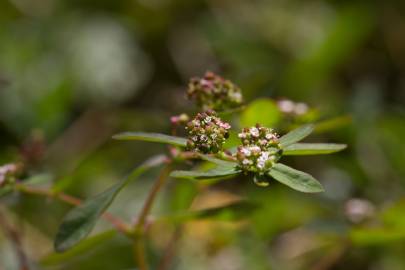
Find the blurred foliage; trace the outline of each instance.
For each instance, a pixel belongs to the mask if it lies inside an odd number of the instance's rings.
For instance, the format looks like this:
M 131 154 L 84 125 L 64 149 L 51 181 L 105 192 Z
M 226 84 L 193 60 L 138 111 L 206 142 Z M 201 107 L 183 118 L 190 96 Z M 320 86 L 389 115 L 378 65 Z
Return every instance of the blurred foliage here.
M 260 121 L 275 128 L 281 133 L 303 123 L 317 121 L 317 134 L 313 140 L 348 143 L 349 149 L 334 156 L 288 157 L 285 162 L 297 168 L 305 168 L 325 185 L 325 193 L 313 196 L 297 193 L 275 183 L 266 188 L 258 187 L 243 177 L 230 181 L 195 184 L 181 180 L 171 180 L 152 212 L 157 216 L 180 215 L 188 208 L 198 211 L 224 206 L 244 197 L 261 206 L 250 212 L 246 220 L 230 222 L 226 218 L 188 220 L 178 241 L 172 269 L 381 269 L 394 270 L 405 269 L 405 223 L 403 219 L 405 190 L 405 117 L 405 6 L 403 1 L 243 0 L 80 0 L 2 0 L 0 6 L 0 165 L 23 160 L 28 166 L 27 178 L 33 177 L 32 186 L 49 187 L 84 198 L 98 193 L 115 183 L 145 159 L 166 149 L 163 145 L 111 141 L 111 135 L 123 130 L 140 130 L 170 133 L 170 116 L 182 112 L 195 113 L 184 97 L 188 79 L 212 70 L 237 83 L 247 99 L 247 107 L 236 116 L 226 116 L 235 128 Z M 0 218 L 7 220 L 20 235 L 32 269 L 132 269 L 134 264 L 128 239 L 105 230 L 111 226 L 101 221 L 91 237 L 66 254 L 54 254 L 52 244 L 58 224 L 70 207 L 55 200 L 9 191 L 6 197 L 0 193 Z M 158 172 L 154 170 L 127 187 L 112 205 L 111 212 L 128 220 L 137 214 Z M 150 261 L 156 266 L 175 228 L 169 222 L 152 226 L 149 235 L 151 240 L 147 247 Z M 18 262 L 12 241 L 0 229 L 0 269 L 18 269 Z M 305 103 L 309 110 L 286 112 L 279 102 L 285 99 Z M 266 97 L 252 103 L 259 96 Z

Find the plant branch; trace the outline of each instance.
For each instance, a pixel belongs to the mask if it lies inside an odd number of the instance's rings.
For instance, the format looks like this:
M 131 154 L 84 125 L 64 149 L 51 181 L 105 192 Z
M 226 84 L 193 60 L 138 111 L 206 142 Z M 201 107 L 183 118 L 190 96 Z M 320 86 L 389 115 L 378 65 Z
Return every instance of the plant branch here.
M 148 268 L 145 249 L 144 233 L 145 227 L 145 223 L 154 203 L 158 193 L 164 185 L 166 181 L 171 170 L 170 161 L 169 162 L 160 174 L 149 193 L 137 220 L 135 224 L 134 231 L 134 242 L 133 246 L 134 250 L 134 257 L 137 263 L 140 270 L 147 270 Z
M 21 184 L 16 184 L 15 189 L 21 192 L 28 194 L 39 195 L 44 196 L 50 198 L 54 198 L 69 204 L 76 206 L 80 205 L 83 202 L 80 199 L 64 193 L 60 192 L 54 192 L 48 189 L 42 188 L 33 187 Z M 101 216 L 106 220 L 112 224 L 118 231 L 126 235 L 129 235 L 129 225 L 124 222 L 120 218 L 116 217 L 110 213 L 106 212 Z
M 146 257 L 145 247 L 145 243 L 141 237 L 143 236 L 139 236 L 133 243 L 134 257 L 137 263 L 140 270 L 147 270 L 148 268 Z
M 143 231 L 143 228 L 145 224 L 146 220 L 155 201 L 157 195 L 165 183 L 171 170 L 171 167 L 169 162 L 164 169 L 162 171 L 157 180 L 154 184 L 142 208 L 141 212 L 135 225 L 134 229 L 136 233 L 140 232 L 142 235 Z
M 13 245 L 19 262 L 19 270 L 29 270 L 29 264 L 27 258 L 27 257 L 22 246 L 21 240 L 19 235 L 17 231 L 14 229 L 12 225 L 8 224 L 4 215 L 2 209 L 0 209 L 0 226 L 3 230 L 6 236 L 9 238 Z
M 168 244 L 167 245 L 163 255 L 158 265 L 157 269 L 160 270 L 166 270 L 169 268 L 173 258 L 176 251 L 176 245 L 182 234 L 183 230 L 183 226 L 181 226 L 177 228 L 176 229 Z

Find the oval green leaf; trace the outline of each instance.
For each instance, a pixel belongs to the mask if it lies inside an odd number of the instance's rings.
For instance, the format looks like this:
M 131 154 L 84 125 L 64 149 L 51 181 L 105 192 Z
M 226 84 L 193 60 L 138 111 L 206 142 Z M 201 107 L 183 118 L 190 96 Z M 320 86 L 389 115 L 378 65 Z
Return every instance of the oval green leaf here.
M 135 140 L 151 142 L 163 143 L 172 145 L 176 146 L 185 147 L 187 144 L 187 139 L 181 137 L 171 136 L 163 134 L 158 133 L 136 132 L 125 132 L 113 136 L 112 138 L 118 140 Z
M 292 168 L 280 163 L 278 163 L 273 166 L 269 172 L 269 175 L 279 182 L 288 186 L 295 190 L 308 193 L 312 193 L 323 192 L 324 190 L 321 184 L 314 178 L 310 175 L 306 173 Z
M 227 167 L 223 166 L 225 167 L 217 167 L 213 169 L 206 171 L 174 171 L 169 175 L 172 177 L 181 179 L 196 180 L 201 180 L 216 179 L 229 177 L 237 175 L 241 173 L 241 170 L 235 167 Z
M 142 173 L 148 169 L 159 165 L 165 162 L 166 158 L 165 156 L 158 156 L 148 160 L 143 164 L 132 171 L 128 176 L 105 191 L 85 201 L 80 205 L 74 208 L 66 215 L 61 224 L 55 238 L 54 247 L 57 252 L 62 252 L 74 246 L 89 235 L 89 234 L 94 227 L 98 219 L 107 209 L 121 190 L 131 181 L 137 178 Z
M 283 155 L 309 155 L 328 154 L 338 152 L 346 148 L 348 146 L 344 144 L 338 144 L 316 143 L 296 143 L 290 145 L 283 149 Z
M 74 259 L 87 253 L 91 253 L 94 249 L 98 247 L 105 242 L 110 240 L 117 235 L 117 231 L 114 229 L 106 231 L 88 238 L 82 241 L 77 245 L 71 249 L 63 253 L 52 253 L 47 255 L 40 260 L 41 265 L 50 266 L 60 265 Z
M 293 130 L 280 138 L 279 140 L 282 147 L 284 148 L 301 140 L 308 136 L 314 129 L 314 126 L 311 124 L 307 124 L 309 125 L 305 125 Z

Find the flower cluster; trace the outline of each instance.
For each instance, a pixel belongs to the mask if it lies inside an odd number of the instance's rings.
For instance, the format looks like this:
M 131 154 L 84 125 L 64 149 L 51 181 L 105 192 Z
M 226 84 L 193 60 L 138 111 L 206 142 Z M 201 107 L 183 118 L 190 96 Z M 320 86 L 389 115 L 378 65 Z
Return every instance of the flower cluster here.
M 211 72 L 207 72 L 203 78 L 192 78 L 190 81 L 187 93 L 189 99 L 194 100 L 198 106 L 203 108 L 205 110 L 211 109 L 219 111 L 222 111 L 236 108 L 242 105 L 243 101 L 242 94 L 240 88 L 235 85 L 230 81 L 223 78 Z
M 17 174 L 19 174 L 21 168 L 22 167 L 16 164 L 6 164 L 2 166 L 0 166 L 0 187 L 1 187 L 13 181 L 13 178 L 17 176 Z
M 224 122 L 219 118 L 215 115 L 217 114 L 213 111 L 208 111 L 203 113 L 198 113 L 196 117 L 191 121 L 187 124 L 186 129 L 188 133 L 188 140 L 187 145 L 188 149 L 192 150 L 196 150 L 205 153 L 218 153 L 222 149 L 222 145 L 229 136 L 228 130 L 232 127 L 228 123 Z
M 242 142 L 242 145 L 238 147 L 236 156 L 241 169 L 246 172 L 250 172 L 261 175 L 265 174 L 278 160 L 281 156 L 279 143 L 277 134 L 271 129 L 257 125 L 254 127 L 246 128 L 238 135 Z

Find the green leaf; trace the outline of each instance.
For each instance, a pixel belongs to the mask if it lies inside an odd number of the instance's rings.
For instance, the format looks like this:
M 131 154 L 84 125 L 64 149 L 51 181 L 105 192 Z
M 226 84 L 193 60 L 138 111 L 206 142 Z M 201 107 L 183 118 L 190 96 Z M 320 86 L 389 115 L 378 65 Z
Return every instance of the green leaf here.
M 315 179 L 310 175 L 301 171 L 292 168 L 280 163 L 276 163 L 269 172 L 269 175 L 278 181 L 298 191 L 309 193 L 313 193 L 320 192 L 324 191 L 322 185 Z
M 239 220 L 245 218 L 251 214 L 260 206 L 256 203 L 251 202 L 249 201 L 243 200 L 241 201 L 233 202 L 222 206 L 200 210 L 176 214 L 162 218 L 165 220 L 169 220 L 175 222 L 183 222 L 192 220 L 203 219 L 210 219 L 224 221 L 234 221 Z
M 314 128 L 315 127 L 311 124 L 307 124 L 309 125 L 305 125 L 293 130 L 280 138 L 280 143 L 283 148 L 284 148 L 301 140 L 308 136 L 313 130 Z
M 274 101 L 270 99 L 266 98 L 262 98 L 256 100 L 249 104 L 243 112 L 241 116 L 241 125 L 246 127 L 253 126 L 258 123 L 262 124 L 264 126 L 268 126 L 270 127 L 276 125 L 279 121 L 281 117 L 280 111 Z
M 55 239 L 54 245 L 56 252 L 62 252 L 70 248 L 75 245 L 83 239 L 87 237 L 95 225 L 99 217 L 105 212 L 119 192 L 131 181 L 136 178 L 147 169 L 160 165 L 166 160 L 166 156 L 158 156 L 148 160 L 143 164 L 132 171 L 129 176 L 114 185 L 105 191 L 85 201 L 80 205 L 70 211 L 65 217 L 60 226 Z
M 185 147 L 187 143 L 187 139 L 179 137 L 156 133 L 138 132 L 125 132 L 113 136 L 113 139 L 120 140 L 137 140 L 151 142 L 163 143 L 172 145 L 176 146 Z
M 47 266 L 60 265 L 80 256 L 82 256 L 89 253 L 103 243 L 113 238 L 117 235 L 117 232 L 114 228 L 113 230 L 109 230 L 93 236 L 86 239 L 82 241 L 77 245 L 71 249 L 63 253 L 52 253 L 48 255 L 41 259 L 41 264 Z
M 213 169 L 206 171 L 174 171 L 169 175 L 172 177 L 181 179 L 198 180 L 215 179 L 229 177 L 237 175 L 241 173 L 241 170 L 235 167 L 227 167 L 223 166 L 225 167 L 217 167 Z
M 288 146 L 283 150 L 283 155 L 309 155 L 328 154 L 338 152 L 346 148 L 348 146 L 344 144 L 338 144 L 316 143 L 296 143 Z

